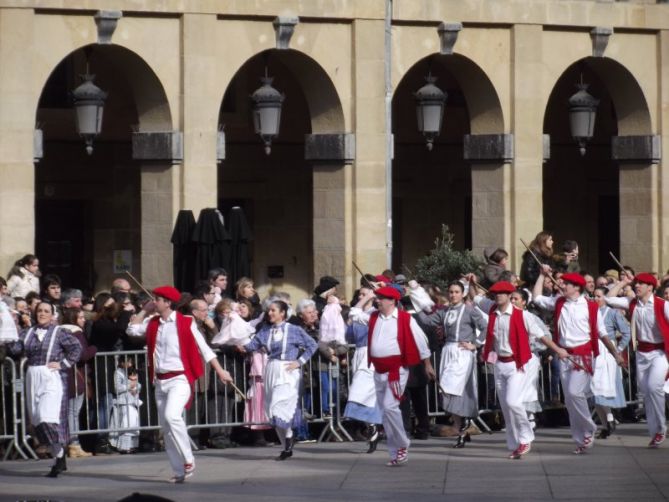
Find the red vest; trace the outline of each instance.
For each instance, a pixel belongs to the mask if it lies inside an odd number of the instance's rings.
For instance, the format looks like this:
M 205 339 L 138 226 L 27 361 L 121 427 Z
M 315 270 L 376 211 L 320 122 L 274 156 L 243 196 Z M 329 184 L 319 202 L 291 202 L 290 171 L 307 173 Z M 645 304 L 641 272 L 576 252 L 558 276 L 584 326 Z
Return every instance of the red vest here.
M 419 364 L 421 360 L 419 352 L 410 327 L 411 315 L 404 311 L 398 309 L 397 337 L 400 350 L 401 366 L 405 368 Z M 377 311 L 370 315 L 368 334 L 368 365 L 373 361 L 371 356 L 372 348 L 372 341 L 374 328 L 379 316 L 379 312 Z
M 509 327 L 509 341 L 513 354 L 517 369 L 520 370 L 530 360 L 532 355 L 529 343 L 529 336 L 525 327 L 523 315 L 523 311 L 517 308 L 513 307 Z M 493 306 L 489 313 L 489 319 L 486 340 L 483 353 L 483 360 L 487 361 L 489 353 L 492 351 L 494 344 L 494 326 L 497 319 L 497 306 Z
M 597 324 L 598 306 L 596 302 L 590 300 L 586 300 L 589 315 L 590 339 L 592 351 L 596 358 L 599 354 L 599 337 Z M 555 313 L 553 338 L 554 342 L 559 346 L 559 333 L 558 328 L 561 311 L 566 301 L 566 297 L 561 297 L 557 299 Z
M 657 323 L 664 341 L 665 353 L 669 354 L 669 323 L 666 319 L 664 314 L 665 300 L 656 296 L 655 295 L 653 304 L 656 323 Z M 629 312 L 629 320 L 632 321 L 632 316 L 638 302 L 638 298 L 634 298 L 630 303 Z
M 193 319 L 176 311 L 176 324 L 179 343 L 180 356 L 184 369 L 184 374 L 192 388 L 195 381 L 204 374 L 204 370 L 201 357 L 194 337 L 191 331 L 191 327 Z M 159 316 L 154 316 L 148 323 L 146 334 L 147 340 L 147 359 L 149 371 L 149 381 L 153 382 L 154 374 L 154 354 L 156 343 L 158 329 L 160 324 L 160 320 Z

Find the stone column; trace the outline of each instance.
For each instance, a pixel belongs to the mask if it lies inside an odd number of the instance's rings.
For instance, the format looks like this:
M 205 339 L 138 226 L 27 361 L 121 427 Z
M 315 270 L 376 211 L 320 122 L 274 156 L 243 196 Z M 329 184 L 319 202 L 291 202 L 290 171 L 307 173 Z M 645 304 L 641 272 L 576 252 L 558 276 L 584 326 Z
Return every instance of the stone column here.
M 669 153 L 669 30 L 659 31 L 659 42 L 657 46 L 659 53 L 659 67 L 660 77 L 658 93 L 659 104 L 658 108 L 660 116 L 658 122 L 660 128 L 656 133 L 661 135 L 661 149 L 665 156 Z M 659 192 L 657 212 L 660 223 L 658 241 L 660 254 L 658 272 L 666 272 L 669 267 L 669 203 L 663 199 L 669 192 L 669 163 L 663 158 L 658 166 L 659 172 Z
M 33 140 L 38 96 L 33 92 L 32 57 L 34 13 L 33 9 L 19 9 L 3 8 L 0 12 L 0 67 L 4 76 L 0 81 L 0 94 L 2 101 L 0 108 L 0 171 L 0 254 L 0 274 L 4 275 L 18 258 L 27 253 L 34 253 L 35 233 L 35 179 L 33 157 Z
M 386 183 L 385 160 L 387 156 L 385 142 L 384 34 L 384 20 L 357 19 L 353 22 L 354 58 L 354 123 L 356 138 L 356 159 L 353 172 L 352 181 L 355 191 L 353 195 L 353 236 L 354 260 L 366 272 L 379 273 L 386 268 Z M 355 283 L 359 280 L 352 271 Z
M 542 171 L 543 159 L 543 118 L 545 110 L 542 95 L 543 91 L 540 77 L 543 73 L 542 46 L 542 27 L 538 25 L 515 25 L 512 29 L 512 76 L 511 97 L 512 101 L 511 130 L 514 136 L 514 159 L 510 174 L 511 184 L 510 241 L 511 269 L 518 271 L 521 263 L 520 258 L 525 249 L 518 239 L 522 238 L 527 242 L 543 229 Z
M 208 76 L 217 74 L 215 69 L 218 64 L 217 51 L 211 49 L 216 45 L 216 14 L 184 14 L 182 19 L 183 55 L 183 113 L 184 153 L 182 177 L 183 181 L 181 203 L 174 211 L 183 208 L 192 210 L 197 218 L 201 209 L 209 207 L 217 207 L 217 124 L 222 92 L 220 82 Z
M 637 271 L 656 271 L 662 274 L 665 270 L 658 270 L 659 263 L 658 236 L 658 200 L 657 193 L 659 166 L 655 164 L 621 164 L 619 173 L 620 207 L 620 250 L 622 263 L 630 265 Z

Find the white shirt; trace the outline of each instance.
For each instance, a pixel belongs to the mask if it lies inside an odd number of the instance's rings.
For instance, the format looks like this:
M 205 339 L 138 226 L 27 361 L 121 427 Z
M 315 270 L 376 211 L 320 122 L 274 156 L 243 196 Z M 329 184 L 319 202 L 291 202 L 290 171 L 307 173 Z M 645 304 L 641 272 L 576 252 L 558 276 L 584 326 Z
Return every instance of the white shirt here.
M 181 359 L 179 342 L 176 323 L 176 312 L 172 312 L 166 321 L 160 316 L 156 340 L 156 344 L 153 356 L 154 360 L 154 369 L 155 373 L 163 373 L 180 371 L 184 371 L 183 363 Z M 201 354 L 207 363 L 216 357 L 214 353 L 207 344 L 202 335 L 197 329 L 195 321 L 191 321 L 191 330 Z M 126 333 L 131 336 L 145 336 L 149 320 L 148 318 L 141 324 L 129 324 Z
M 499 356 L 508 357 L 514 355 L 509 340 L 511 316 L 515 307 L 510 302 L 504 311 L 501 311 L 498 306 L 495 311 L 497 318 L 493 328 L 494 340 L 494 350 Z M 522 311 L 525 328 L 529 336 L 529 341 L 530 345 L 537 342 L 537 340 L 545 336 L 549 336 L 545 327 L 538 317 L 532 315 L 527 312 Z M 479 295 L 474 298 L 474 303 L 485 312 L 489 312 L 496 303 L 489 299 Z
M 390 316 L 386 316 L 380 313 L 376 322 L 372 336 L 371 352 L 370 356 L 379 358 L 400 355 L 401 353 L 398 342 L 397 332 L 398 318 L 398 310 L 396 307 Z M 412 316 L 410 319 L 410 328 L 418 349 L 421 360 L 428 358 L 431 354 L 425 334 Z M 370 314 L 372 311 L 364 312 L 359 308 L 353 307 L 350 312 L 349 317 L 360 323 L 369 324 Z
M 654 296 L 651 296 L 648 301 L 644 303 L 639 299 L 634 310 L 632 320 L 635 324 L 636 334 L 637 340 L 649 343 L 663 343 L 663 337 L 656 321 L 654 309 Z M 631 300 L 626 297 L 605 297 L 607 305 L 616 308 L 621 308 L 629 310 Z M 665 319 L 669 320 L 669 302 L 665 301 L 664 308 Z
M 566 348 L 573 348 L 584 344 L 590 341 L 590 336 L 589 313 L 587 301 L 583 296 L 580 296 L 574 300 L 567 299 L 564 304 L 558 322 L 558 327 L 560 336 L 559 341 L 560 346 Z M 553 296 L 549 297 L 541 295 L 534 298 L 534 303 L 541 308 L 554 311 L 555 309 L 558 296 Z M 597 330 L 600 338 L 605 338 L 607 334 L 601 313 L 598 308 L 597 313 Z

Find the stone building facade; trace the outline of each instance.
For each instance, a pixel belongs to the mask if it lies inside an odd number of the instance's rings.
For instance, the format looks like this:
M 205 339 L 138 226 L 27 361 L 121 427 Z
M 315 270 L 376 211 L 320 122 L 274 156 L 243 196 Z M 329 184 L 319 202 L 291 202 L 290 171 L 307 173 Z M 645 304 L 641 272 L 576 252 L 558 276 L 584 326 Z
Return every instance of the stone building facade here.
M 557 242 L 571 237 L 580 243 L 583 266 L 594 271 L 609 267 L 609 250 L 637 268 L 664 272 L 669 266 L 669 209 L 663 198 L 669 186 L 669 168 L 661 153 L 669 148 L 669 5 L 653 1 L 529 0 L 253 0 L 116 0 L 0 0 L 0 270 L 7 270 L 18 257 L 36 249 L 44 268 L 60 272 L 71 284 L 103 289 L 114 275 L 114 256 L 123 258 L 148 287 L 172 280 L 171 234 L 177 211 L 243 206 L 253 230 L 253 275 L 262 289 L 288 290 L 298 296 L 310 291 L 319 275 L 340 277 L 349 295 L 358 280 L 352 262 L 377 273 L 388 265 L 409 267 L 430 248 L 444 222 L 455 234 L 458 245 L 479 251 L 491 245 L 507 248 L 516 267 L 526 242 L 544 227 L 554 232 Z M 102 131 L 89 157 L 77 133 L 69 93 L 87 69 L 107 93 Z M 275 77 L 273 85 L 285 95 L 281 128 L 268 157 L 252 128 L 250 96 L 265 73 Z M 441 134 L 430 152 L 417 129 L 414 95 L 429 73 L 448 95 Z M 569 133 L 567 101 L 579 81 L 590 83 L 589 92 L 600 100 L 594 136 L 582 157 Z M 283 269 L 283 278 L 271 278 L 270 267 Z

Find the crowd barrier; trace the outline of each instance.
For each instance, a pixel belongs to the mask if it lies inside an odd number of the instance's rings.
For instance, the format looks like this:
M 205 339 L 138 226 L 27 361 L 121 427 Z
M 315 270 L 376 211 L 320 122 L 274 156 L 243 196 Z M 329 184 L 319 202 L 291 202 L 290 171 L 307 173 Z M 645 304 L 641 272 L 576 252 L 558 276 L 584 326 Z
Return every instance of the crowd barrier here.
M 147 369 L 145 349 L 119 352 L 100 352 L 93 359 L 77 368 L 78 379 L 72 368 L 68 375 L 73 381 L 73 397 L 68 401 L 71 415 L 69 430 L 71 435 L 95 434 L 99 437 L 139 436 L 142 431 L 156 431 L 160 429 L 154 396 Z M 347 428 L 350 422 L 343 417 L 349 386 L 353 376 L 351 364 L 354 347 L 350 346 L 348 352 L 334 363 L 324 359 L 318 354 L 302 367 L 303 381 L 302 409 L 304 418 L 308 424 L 322 424 L 319 442 L 333 438 L 339 441 L 352 440 L 352 434 Z M 192 406 L 184 412 L 187 425 L 194 437 L 200 429 L 209 429 L 209 435 L 228 434 L 233 426 L 268 426 L 266 423 L 249 421 L 245 411 L 245 401 L 229 386 L 222 384 L 207 364 L 205 375 L 196 382 Z M 1 367 L 0 384 L 1 405 L 0 412 L 0 445 L 4 446 L 4 460 L 14 453 L 23 458 L 38 458 L 30 443 L 31 427 L 26 419 L 25 360 L 18 362 L 6 357 Z M 492 366 L 479 361 L 477 366 L 479 389 L 479 415 L 476 419 L 481 429 L 491 432 L 484 418 L 486 414 L 499 411 Z M 216 351 L 219 362 L 233 377 L 237 386 L 245 395 L 258 390 L 249 374 L 249 357 L 232 348 Z M 559 405 L 560 395 L 558 376 L 548 359 L 543 357 L 539 380 L 539 399 L 544 409 Z M 428 414 L 432 417 L 442 416 L 446 413 L 441 409 L 438 382 L 431 382 L 427 384 Z M 630 370 L 624 374 L 624 387 L 628 404 L 638 403 L 633 362 L 625 351 Z M 129 368 L 138 369 L 138 384 L 136 396 L 128 394 L 127 385 Z M 440 353 L 433 353 L 433 365 L 438 374 Z M 128 405 L 137 408 L 131 413 L 126 412 Z

